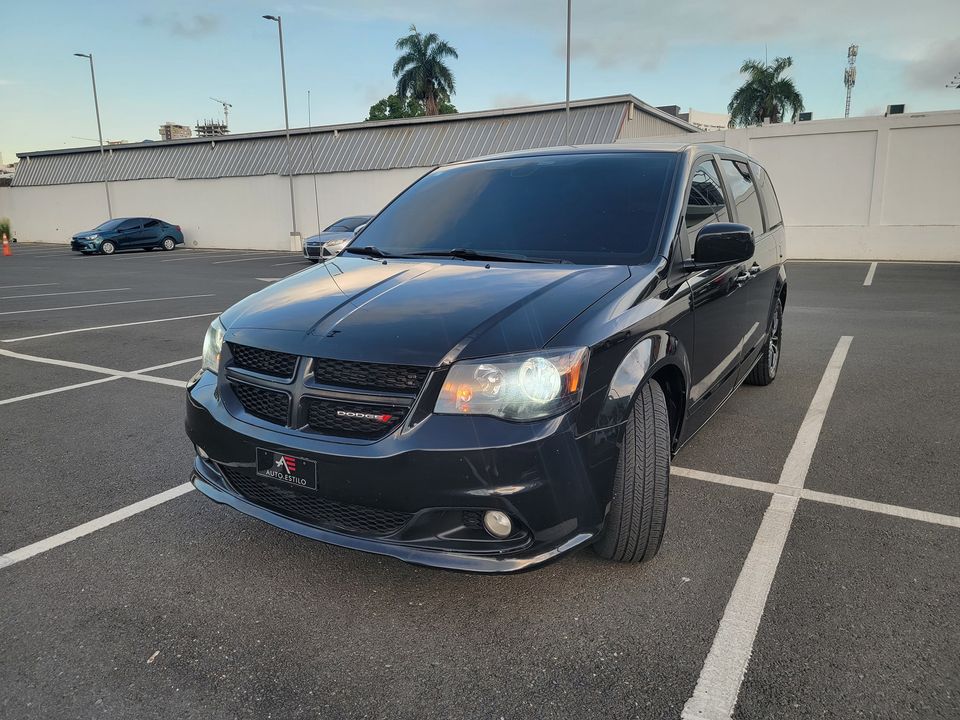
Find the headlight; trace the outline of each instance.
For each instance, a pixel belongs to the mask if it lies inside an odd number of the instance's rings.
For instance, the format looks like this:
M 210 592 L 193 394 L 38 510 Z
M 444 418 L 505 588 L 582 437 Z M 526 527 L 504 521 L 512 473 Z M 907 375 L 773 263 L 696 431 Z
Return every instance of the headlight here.
M 487 415 L 510 420 L 532 420 L 551 416 L 573 407 L 580 399 L 586 369 L 587 347 L 562 349 L 459 362 L 454 364 L 449 371 L 435 406 L 437 414 Z
M 97 240 L 100 238 L 99 234 L 92 234 L 94 235 L 90 235 L 87 239 L 93 241 Z
M 222 347 L 224 335 L 224 327 L 218 318 L 212 322 L 207 331 L 203 341 L 202 362 L 202 369 L 217 373 L 219 367 L 220 355 Z
M 338 240 L 334 240 L 323 243 L 323 251 L 333 255 L 338 254 L 350 241 L 350 239 L 342 239 Z

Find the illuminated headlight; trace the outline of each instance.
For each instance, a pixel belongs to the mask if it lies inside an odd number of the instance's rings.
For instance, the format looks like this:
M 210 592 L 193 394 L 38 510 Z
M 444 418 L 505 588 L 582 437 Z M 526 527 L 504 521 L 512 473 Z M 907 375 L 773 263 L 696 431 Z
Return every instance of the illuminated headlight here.
M 342 251 L 350 241 L 350 239 L 341 239 L 339 240 L 334 240 L 323 243 L 323 251 L 331 255 L 336 255 Z
M 587 348 L 568 348 L 454 363 L 449 371 L 435 406 L 437 414 L 486 415 L 511 420 L 533 420 L 558 414 L 576 405 L 580 398 L 586 369 Z
M 202 362 L 202 369 L 217 373 L 219 367 L 220 357 L 224 335 L 224 327 L 218 318 L 212 322 L 207 331 L 203 341 Z

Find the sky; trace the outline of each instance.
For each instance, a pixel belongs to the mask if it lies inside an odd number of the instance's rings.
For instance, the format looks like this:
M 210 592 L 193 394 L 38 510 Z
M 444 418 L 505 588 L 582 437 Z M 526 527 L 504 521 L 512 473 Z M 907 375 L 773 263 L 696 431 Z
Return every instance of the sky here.
M 17 152 L 95 145 L 97 135 L 88 64 L 73 52 L 94 53 L 104 139 L 134 141 L 159 138 L 158 126 L 166 120 L 188 125 L 223 114 L 213 97 L 231 102 L 230 130 L 237 133 L 283 128 L 277 25 L 260 18 L 265 13 L 283 17 L 291 127 L 308 125 L 307 90 L 311 91 L 313 125 L 361 121 L 372 104 L 393 91 L 394 42 L 414 22 L 421 31 L 438 33 L 460 52 L 451 64 L 456 80 L 455 104 L 462 112 L 564 99 L 565 0 L 0 0 L 0 152 L 3 162 L 12 162 Z M 572 94 L 573 99 L 630 93 L 649 103 L 724 113 L 731 94 L 742 81 L 738 69 L 745 58 L 793 57 L 791 75 L 815 119 L 843 116 L 845 93 L 842 81 L 848 44 L 860 45 L 851 115 L 880 115 L 888 103 L 903 103 L 914 112 L 960 108 L 960 90 L 945 88 L 960 70 L 960 3 L 956 0 L 778 0 L 734 4 L 713 0 L 573 0 Z

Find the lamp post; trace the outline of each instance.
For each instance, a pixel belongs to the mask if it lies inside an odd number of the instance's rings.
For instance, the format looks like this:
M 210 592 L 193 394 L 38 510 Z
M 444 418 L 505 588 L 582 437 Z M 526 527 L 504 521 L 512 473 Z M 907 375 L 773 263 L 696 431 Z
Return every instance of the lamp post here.
M 570 76 L 571 54 L 571 35 L 572 13 L 572 0 L 567 0 L 566 57 L 566 84 L 565 107 L 564 140 L 565 145 L 570 145 Z
M 297 239 L 298 234 L 296 224 L 296 218 L 293 173 L 291 154 L 290 134 L 285 69 L 285 63 L 281 15 L 262 15 L 263 19 L 276 22 L 278 27 L 281 68 L 281 74 L 286 136 L 286 151 L 287 171 L 289 180 L 291 211 L 292 225 L 291 238 Z
M 93 57 L 92 53 L 74 53 L 75 56 L 88 59 L 89 60 L 95 108 L 101 159 L 101 166 L 109 219 L 113 218 L 111 202 L 108 181 L 107 165 L 102 134 L 101 124 L 96 83 Z

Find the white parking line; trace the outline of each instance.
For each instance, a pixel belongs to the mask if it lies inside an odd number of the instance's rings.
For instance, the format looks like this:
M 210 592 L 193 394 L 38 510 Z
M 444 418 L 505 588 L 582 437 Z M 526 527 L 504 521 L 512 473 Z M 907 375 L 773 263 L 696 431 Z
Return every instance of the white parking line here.
M 786 493 L 773 495 L 725 609 L 712 645 L 704 663 L 692 696 L 684 706 L 681 716 L 682 720 L 727 720 L 732 717 L 767 599 L 795 513 L 799 498 L 826 413 L 852 340 L 852 336 L 842 336 L 835 348 L 781 473 L 778 489 L 790 488 Z
M 59 285 L 59 283 L 38 283 L 34 284 L 8 285 L 0 286 L 0 289 L 7 289 L 20 288 L 33 287 L 52 286 Z
M 176 498 L 193 490 L 193 486 L 187 482 L 80 525 L 47 538 L 4 554 L 0 556 L 0 569 L 13 565 L 89 534 L 127 518 Z
M 46 297 L 78 294 L 97 293 L 121 291 L 128 291 L 132 288 L 115 288 L 113 289 L 81 290 L 79 291 L 69 291 L 50 293 L 31 294 L 7 296 L 0 296 L 0 300 L 28 298 Z
M 214 264 L 223 264 L 252 261 L 257 261 L 263 259 L 268 259 L 280 257 L 290 257 L 290 253 L 278 254 L 280 253 L 272 255 L 264 255 L 257 257 L 242 258 L 238 259 L 222 260 L 211 263 Z
M 793 496 L 805 500 L 861 510 L 928 523 L 960 528 L 960 517 L 861 499 L 829 493 L 730 476 L 673 466 L 671 470 L 672 474 L 682 477 L 779 495 Z
M 159 262 L 172 262 L 194 260 L 209 260 L 218 257 L 244 257 L 252 255 L 259 255 L 266 254 L 265 251 L 241 252 L 237 251 L 226 255 L 210 253 L 203 256 L 193 257 L 180 257 L 163 260 Z
M 279 263 L 271 265 L 271 267 L 284 266 L 296 264 L 302 264 L 306 261 L 306 257 L 301 260 L 291 262 L 287 262 Z
M 9 311 L 0 312 L 0 316 L 6 315 L 66 310 L 115 305 L 150 302 L 208 297 L 213 297 L 215 294 L 195 294 L 197 295 L 175 296 L 122 301 L 117 301 L 102 303 L 36 309 Z
M 863 286 L 871 286 L 873 281 L 874 275 L 877 268 L 878 262 L 872 262 L 869 267 L 867 274 L 863 283 Z
M 118 328 L 165 322 L 214 316 L 220 314 L 220 311 L 190 315 L 131 322 L 108 325 L 78 328 L 15 338 L 3 339 L 0 342 L 9 343 L 31 340 L 76 333 Z
M 283 278 L 271 278 L 257 277 L 256 280 L 264 282 L 275 282 L 280 280 Z
M 0 405 L 4 405 L 50 395 L 112 381 L 121 379 L 126 376 L 120 375 L 112 375 L 90 381 L 50 389 L 8 399 L 0 400 Z M 149 367 L 134 371 L 137 375 L 191 362 L 196 362 L 199 358 L 195 357 L 186 359 Z
M 0 349 L 0 355 L 22 360 L 44 364 L 48 364 L 102 374 L 133 379 L 178 387 L 186 387 L 186 382 L 167 378 L 159 377 L 142 374 L 136 371 L 124 371 L 75 362 L 18 353 L 12 351 Z M 191 360 L 200 360 L 199 356 Z

